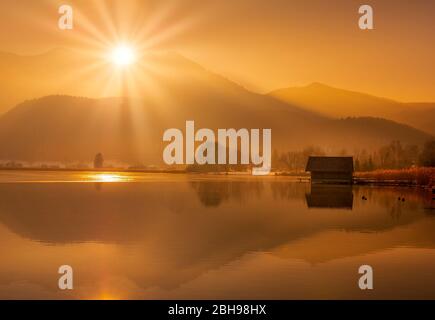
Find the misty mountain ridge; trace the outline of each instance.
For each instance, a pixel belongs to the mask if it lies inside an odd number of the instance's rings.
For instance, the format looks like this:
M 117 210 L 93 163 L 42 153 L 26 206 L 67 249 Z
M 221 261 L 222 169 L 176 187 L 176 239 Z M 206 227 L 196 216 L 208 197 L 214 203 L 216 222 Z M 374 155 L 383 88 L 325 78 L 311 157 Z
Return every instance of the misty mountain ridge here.
M 435 103 L 404 103 L 363 93 L 336 88 L 320 83 L 314 83 L 303 87 L 292 87 L 280 89 L 270 92 L 268 95 L 275 97 L 283 101 L 323 115 L 336 118 L 351 117 L 364 117 L 364 116 L 385 118 L 410 125 L 433 135 L 435 135 L 435 129 L 432 124 L 435 123 Z
M 281 151 L 298 150 L 311 145 L 320 146 L 330 153 L 336 153 L 344 149 L 351 151 L 365 149 L 370 150 L 397 140 L 405 144 L 421 144 L 433 136 L 408 126 L 376 117 L 357 117 L 341 119 L 334 119 L 300 103 L 285 102 L 273 96 L 254 93 L 227 79 L 176 53 L 148 53 L 139 62 L 146 72 L 137 80 L 135 92 L 130 98 L 118 98 L 96 97 L 92 93 L 101 88 L 108 79 L 94 70 L 80 75 L 79 80 L 72 77 L 89 57 L 69 50 L 60 49 L 30 58 L 14 55 L 5 60 L 0 54 L 0 68 L 5 67 L 5 73 L 0 74 L 0 81 L 3 88 L 10 86 L 8 96 L 2 95 L 0 99 L 20 99 L 24 101 L 0 116 L 0 159 L 27 161 L 90 161 L 97 152 L 102 152 L 105 158 L 133 163 L 162 164 L 162 152 L 166 144 L 162 141 L 164 130 L 171 128 L 184 128 L 186 120 L 194 120 L 196 128 L 209 128 L 215 130 L 219 128 L 272 128 L 272 148 Z M 123 96 L 122 92 L 108 90 L 108 95 Z M 5 74 L 11 75 L 14 79 L 6 82 Z M 65 95 L 50 95 L 54 92 L 61 92 Z
M 425 133 L 408 126 L 384 119 L 368 118 L 329 119 L 301 113 L 299 109 L 293 110 L 288 106 L 272 99 L 264 101 L 262 95 L 255 105 L 253 101 L 243 104 L 237 101 L 226 100 L 225 104 L 211 103 L 205 109 L 192 102 L 198 97 L 184 98 L 185 104 L 181 103 L 176 111 L 167 113 L 163 106 L 149 100 L 116 98 L 94 99 L 65 96 L 49 96 L 21 104 L 0 118 L 0 159 L 27 161 L 89 161 L 96 152 L 103 152 L 106 159 L 123 162 L 162 165 L 162 153 L 166 144 L 162 140 L 163 132 L 169 128 L 178 128 L 184 131 L 185 120 L 194 120 L 196 129 L 203 128 L 272 128 L 272 148 L 279 151 L 298 150 L 311 145 L 319 146 L 332 153 L 337 153 L 344 148 L 350 151 L 365 149 L 370 150 L 389 143 L 393 140 L 399 140 L 406 144 L 421 144 L 431 137 Z

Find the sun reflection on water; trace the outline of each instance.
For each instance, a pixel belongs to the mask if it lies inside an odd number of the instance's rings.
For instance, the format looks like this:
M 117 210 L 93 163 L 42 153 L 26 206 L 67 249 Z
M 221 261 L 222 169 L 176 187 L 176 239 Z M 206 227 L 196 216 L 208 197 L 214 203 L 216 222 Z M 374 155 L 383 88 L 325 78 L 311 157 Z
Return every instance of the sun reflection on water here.
M 131 180 L 126 175 L 106 173 L 96 173 L 94 174 L 90 174 L 85 177 L 87 181 L 88 180 L 95 182 L 103 182 L 107 183 L 120 182 L 125 182 Z
M 101 293 L 95 300 L 120 300 L 120 298 L 110 293 L 103 292 L 105 293 Z

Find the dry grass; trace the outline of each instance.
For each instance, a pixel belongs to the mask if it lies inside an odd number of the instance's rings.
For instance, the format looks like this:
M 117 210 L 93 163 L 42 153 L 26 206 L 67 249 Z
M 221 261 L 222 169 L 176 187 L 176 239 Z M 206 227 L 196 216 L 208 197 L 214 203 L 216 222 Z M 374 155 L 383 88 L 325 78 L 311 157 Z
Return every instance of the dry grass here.
M 433 186 L 435 178 L 435 168 L 431 167 L 418 167 L 414 168 L 393 170 L 377 170 L 369 172 L 357 172 L 355 175 L 356 178 L 363 179 L 379 181 L 389 181 L 406 182 L 413 185 L 426 186 Z

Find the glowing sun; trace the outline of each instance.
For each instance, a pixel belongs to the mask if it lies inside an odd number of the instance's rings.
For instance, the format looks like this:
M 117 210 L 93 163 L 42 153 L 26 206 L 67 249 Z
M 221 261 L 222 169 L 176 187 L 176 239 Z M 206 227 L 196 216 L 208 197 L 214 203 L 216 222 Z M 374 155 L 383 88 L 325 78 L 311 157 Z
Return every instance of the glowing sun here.
M 113 49 L 112 53 L 111 54 L 111 59 L 114 64 L 118 66 L 123 67 L 128 66 L 132 64 L 136 61 L 136 53 L 134 49 L 134 48 L 125 45 L 121 45 Z

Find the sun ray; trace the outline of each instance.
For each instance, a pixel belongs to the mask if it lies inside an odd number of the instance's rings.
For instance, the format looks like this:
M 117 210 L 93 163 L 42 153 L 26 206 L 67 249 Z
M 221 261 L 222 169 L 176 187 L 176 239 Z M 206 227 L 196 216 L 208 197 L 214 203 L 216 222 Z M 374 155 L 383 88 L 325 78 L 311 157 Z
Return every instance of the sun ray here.
M 75 32 L 65 33 L 75 51 L 73 63 L 79 66 L 58 84 L 59 92 L 64 88 L 68 88 L 68 94 L 84 94 L 92 98 L 119 97 L 121 105 L 117 108 L 119 123 L 113 123 L 113 130 L 123 131 L 128 130 L 131 140 L 129 146 L 132 152 L 143 152 L 143 138 L 148 136 L 147 131 L 153 125 L 150 121 L 150 112 L 160 115 L 169 114 L 178 101 L 168 87 L 161 84 L 172 78 L 177 72 L 171 62 L 163 52 L 165 45 L 190 28 L 200 19 L 195 13 L 187 18 L 180 14 L 180 4 L 175 2 L 168 2 L 157 10 L 143 10 L 149 4 L 142 1 L 133 0 L 126 5 L 124 1 L 114 0 L 111 7 L 105 1 L 96 1 L 92 3 L 92 10 L 86 14 L 79 10 L 75 10 Z M 94 79 L 84 92 L 77 89 L 81 79 Z
M 92 3 L 97 13 L 102 19 L 105 26 L 110 34 L 110 35 L 107 36 L 111 39 L 115 39 L 118 40 L 119 36 L 118 31 L 114 23 L 114 17 L 111 13 L 106 2 L 100 1 L 92 1 Z
M 76 10 L 75 13 L 76 25 L 80 25 L 80 30 L 83 35 L 89 35 L 91 39 L 92 38 L 96 39 L 99 43 L 104 43 L 108 44 L 108 37 L 90 20 L 83 14 L 80 11 Z

